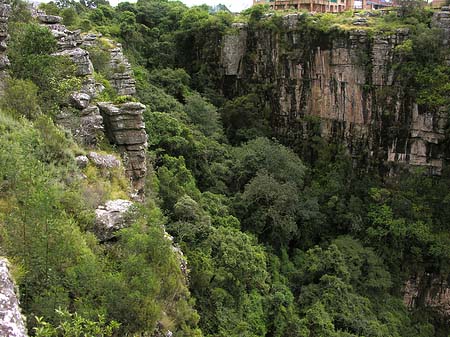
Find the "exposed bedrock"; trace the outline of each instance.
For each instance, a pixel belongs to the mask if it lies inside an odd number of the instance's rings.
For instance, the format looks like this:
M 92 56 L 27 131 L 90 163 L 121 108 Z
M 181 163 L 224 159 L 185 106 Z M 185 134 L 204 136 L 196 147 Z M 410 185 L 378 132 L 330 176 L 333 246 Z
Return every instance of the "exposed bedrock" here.
M 19 300 L 16 291 L 15 285 L 11 275 L 8 261 L 4 258 L 0 258 L 0 336 L 17 337 L 26 337 L 27 335 L 23 317 L 22 317 L 19 305 Z
M 442 147 L 446 119 L 444 111 L 429 111 L 416 103 L 414 97 L 410 97 L 399 88 L 393 64 L 397 61 L 394 49 L 406 40 L 409 34 L 408 29 L 398 29 L 394 34 L 371 36 L 363 28 L 331 34 L 322 33 L 321 38 L 310 39 L 306 29 L 302 29 L 301 14 L 292 14 L 284 17 L 282 32 L 266 29 L 251 29 L 245 24 L 235 24 L 233 34 L 224 37 L 220 57 L 224 77 L 222 89 L 229 98 L 247 94 L 253 83 L 265 88 L 266 103 L 271 113 L 270 122 L 274 132 L 280 139 L 290 143 L 307 138 L 312 121 L 319 121 L 321 136 L 332 141 L 342 142 L 347 145 L 350 153 L 355 159 L 382 163 L 385 170 L 404 164 L 425 167 L 433 174 L 440 174 L 443 166 L 444 152 Z M 448 15 L 437 15 L 434 21 L 445 20 L 448 26 Z
M 0 95 L 3 93 L 6 82 L 6 80 L 8 77 L 7 69 L 10 65 L 9 59 L 8 59 L 6 50 L 7 48 L 7 42 L 9 37 L 8 30 L 8 19 L 11 12 L 11 6 L 8 0 L 0 0 Z
M 131 179 L 135 195 L 138 199 L 143 196 L 145 180 L 147 169 L 146 154 L 147 140 L 147 136 L 143 119 L 143 113 L 146 107 L 140 103 L 129 102 L 119 105 L 115 105 L 111 103 L 98 103 L 104 123 L 108 139 L 111 143 L 116 145 L 123 158 L 127 176 Z
M 440 275 L 425 273 L 412 277 L 405 282 L 403 292 L 405 305 L 411 310 L 422 307 L 427 307 L 433 309 L 448 320 L 450 317 L 450 286 L 447 279 L 442 278 Z

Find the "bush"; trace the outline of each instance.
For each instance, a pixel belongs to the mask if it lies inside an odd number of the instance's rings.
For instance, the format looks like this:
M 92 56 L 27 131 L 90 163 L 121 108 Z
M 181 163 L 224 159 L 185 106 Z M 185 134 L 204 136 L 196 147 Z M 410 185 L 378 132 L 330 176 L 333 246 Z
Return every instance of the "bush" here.
M 41 111 L 38 102 L 38 88 L 31 80 L 9 79 L 6 84 L 4 95 L 1 100 L 0 103 L 1 108 L 6 112 L 16 117 L 25 117 L 32 120 L 36 118 Z

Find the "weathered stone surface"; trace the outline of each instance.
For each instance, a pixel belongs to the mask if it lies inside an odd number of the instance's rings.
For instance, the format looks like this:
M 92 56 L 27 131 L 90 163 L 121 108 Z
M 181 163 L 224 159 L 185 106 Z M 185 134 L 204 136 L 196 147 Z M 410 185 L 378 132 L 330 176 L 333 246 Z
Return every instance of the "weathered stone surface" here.
M 81 110 L 87 108 L 89 105 L 91 97 L 88 94 L 79 92 L 73 92 L 69 97 L 69 101 L 72 106 L 76 108 Z
M 94 78 L 90 77 L 89 77 L 84 80 L 84 81 L 82 85 L 81 92 L 85 93 L 94 98 L 98 97 L 98 96 L 105 88 L 101 83 L 97 83 Z
M 114 238 L 115 232 L 130 225 L 131 218 L 130 214 L 133 204 L 132 202 L 127 200 L 118 199 L 106 202 L 106 204 L 98 207 L 95 212 L 96 214 L 96 221 L 94 231 L 98 239 L 103 242 L 108 241 Z
M 82 156 L 78 156 L 75 158 L 77 166 L 81 169 L 82 169 L 86 168 L 89 162 L 89 158 L 88 160 L 87 156 L 81 155 Z
M 62 22 L 62 17 L 59 16 L 42 14 L 38 16 L 38 19 L 40 23 L 49 24 L 54 24 Z
M 88 158 L 98 167 L 106 169 L 110 169 L 120 167 L 121 163 L 114 155 L 106 154 L 100 154 L 96 152 L 91 152 L 88 154 Z
M 0 258 L 0 336 L 11 337 L 26 337 L 27 335 L 23 318 L 20 311 L 19 302 L 15 289 L 14 283 L 10 273 L 8 261 L 4 258 Z
M 403 299 L 406 307 L 411 310 L 420 307 L 427 307 L 438 311 L 443 317 L 450 318 L 450 287 L 447 279 L 444 279 L 437 275 L 425 273 L 424 274 L 411 277 L 405 284 L 403 290 Z
M 242 75 L 243 68 L 242 67 L 243 58 L 244 58 L 246 50 L 247 38 L 247 25 L 241 24 L 234 24 L 233 28 L 238 31 L 232 35 L 226 35 L 224 38 L 222 52 L 222 63 L 224 67 L 226 75 L 234 75 L 238 76 Z
M 267 29 L 253 30 L 244 25 L 239 26 L 235 32 L 223 38 L 221 60 L 224 79 L 221 83 L 224 95 L 232 97 L 248 94 L 247 89 L 253 85 L 267 84 L 267 110 L 271 112 L 270 120 L 274 133 L 281 139 L 291 143 L 304 141 L 311 129 L 311 120 L 319 121 L 320 136 L 347 145 L 349 152 L 356 161 L 377 162 L 385 173 L 401 165 L 426 167 L 433 174 L 440 174 L 443 163 L 443 153 L 440 149 L 443 140 L 442 113 L 434 111 L 426 111 L 415 103 L 413 98 L 398 90 L 399 84 L 395 82 L 395 69 L 392 65 L 394 60 L 395 48 L 408 38 L 409 29 L 398 29 L 395 34 L 371 36 L 365 30 L 356 29 L 333 35 L 324 34 L 323 40 L 305 44 L 304 30 L 300 26 L 304 20 L 299 20 L 302 14 L 290 14 L 283 19 L 284 32 L 272 31 Z M 365 22 L 365 18 L 360 17 L 357 22 Z
M 89 53 L 85 50 L 80 48 L 76 48 L 74 49 L 69 49 L 58 52 L 53 55 L 58 56 L 58 55 L 65 56 L 69 56 L 73 62 L 77 65 L 77 75 L 81 76 L 88 75 L 93 75 L 93 66 L 91 61 L 89 57 Z
M 116 48 L 111 49 L 110 52 L 111 59 L 110 60 L 111 75 L 109 79 L 113 87 L 113 88 L 117 90 L 118 95 L 135 95 L 136 91 L 135 85 L 135 81 L 131 67 L 131 66 L 127 59 L 123 54 L 121 45 L 110 41 L 111 43 L 116 45 Z
M 80 144 L 90 147 L 95 147 L 104 135 L 103 119 L 99 112 L 98 108 L 95 106 L 90 106 L 78 113 L 75 113 L 69 109 L 66 109 L 56 116 L 56 121 L 58 125 L 70 131 L 76 141 Z
M 143 113 L 146 107 L 140 103 L 131 102 L 119 105 L 115 105 L 110 103 L 98 103 L 101 113 L 103 117 L 107 136 L 111 143 L 115 144 L 122 155 L 127 176 L 131 179 L 135 194 L 139 200 L 143 195 L 147 167 L 146 158 L 147 136 L 143 119 Z
M 7 56 L 6 50 L 7 48 L 7 41 L 9 37 L 8 32 L 8 19 L 11 12 L 11 6 L 8 0 L 1 0 L 0 3 L 0 96 L 3 94 L 6 80 L 9 76 L 8 75 L 7 69 L 10 65 L 10 62 Z

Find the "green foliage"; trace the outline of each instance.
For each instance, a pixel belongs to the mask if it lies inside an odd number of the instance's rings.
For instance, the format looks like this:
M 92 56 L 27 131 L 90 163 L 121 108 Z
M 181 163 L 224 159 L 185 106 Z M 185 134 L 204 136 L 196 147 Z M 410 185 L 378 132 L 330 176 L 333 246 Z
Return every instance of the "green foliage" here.
M 123 172 L 102 170 L 91 164 L 81 171 L 75 165 L 74 156 L 84 153 L 44 114 L 57 112 L 69 93 L 82 85 L 70 60 L 49 55 L 56 51 L 56 41 L 48 30 L 32 22 L 23 2 L 14 2 L 8 51 L 12 73 L 1 102 L 0 129 L 0 234 L 2 251 L 17 263 L 22 304 L 31 330 L 38 336 L 124 336 L 153 334 L 155 326 L 172 331 L 178 337 L 231 336 L 431 337 L 446 334 L 431 312 L 408 313 L 399 294 L 405 279 L 418 272 L 449 274 L 449 173 L 440 178 L 425 177 L 421 172 L 381 179 L 372 171 L 359 172 L 355 167 L 359 159 L 338 144 L 327 144 L 321 136 L 320 119 L 300 114 L 297 123 L 303 125 L 303 134 L 288 134 L 282 144 L 271 138 L 273 86 L 250 78 L 229 89 L 219 59 L 224 35 L 234 31 L 231 25 L 237 18 L 226 12 L 210 14 L 207 5 L 188 8 L 179 1 L 143 0 L 111 7 L 103 0 L 75 2 L 65 0 L 42 5 L 49 13 L 60 14 L 71 29 L 93 30 L 121 41 L 133 66 L 139 100 L 148 106 L 144 115 L 148 136 L 149 152 L 153 167 L 149 175 L 154 190 L 145 203 L 132 211 L 133 225 L 120 231 L 112 242 L 100 245 L 93 234 L 95 208 L 108 199 L 128 198 L 129 184 Z M 373 32 L 389 35 L 402 26 L 410 29 L 409 37 L 395 48 L 393 74 L 403 97 L 419 104 L 419 111 L 433 111 L 447 104 L 450 79 L 440 32 L 430 28 L 430 11 L 414 8 L 404 18 L 394 12 L 368 17 L 367 36 L 370 41 Z M 326 49 L 334 37 L 347 38 L 347 31 L 355 29 L 351 12 L 340 14 L 299 14 L 295 55 L 288 50 L 279 57 L 297 57 L 308 63 L 316 48 Z M 267 15 L 267 6 L 254 6 L 237 19 L 249 21 L 248 47 L 252 49 L 255 29 L 271 32 L 281 46 L 288 37 L 279 14 Z M 88 49 L 96 71 L 95 80 L 107 89 L 95 99 L 123 103 L 134 99 L 117 95 L 109 82 L 110 45 L 100 38 L 98 46 Z M 185 256 L 178 254 L 162 228 L 166 227 Z M 358 62 L 369 63 L 367 52 L 358 53 Z
M 111 58 L 109 50 L 106 50 L 100 47 L 97 46 L 93 47 L 89 47 L 85 49 L 89 52 L 89 56 L 92 62 L 94 68 L 96 72 L 106 77 L 109 77 L 111 73 L 111 70 L 109 66 L 110 60 Z
M 68 93 L 81 86 L 81 80 L 75 77 L 76 68 L 72 61 L 65 57 L 57 57 L 49 55 L 56 51 L 56 41 L 49 30 L 36 24 L 26 24 L 20 23 L 12 25 L 11 33 L 11 39 L 8 50 L 8 55 L 11 61 L 11 70 L 14 77 L 24 80 L 31 80 L 39 89 L 38 94 L 42 108 L 47 112 L 53 112 L 61 104 L 65 103 Z
M 78 22 L 79 18 L 79 17 L 75 9 L 71 7 L 67 8 L 65 8 L 61 11 L 61 15 L 63 19 L 63 24 L 69 27 L 73 26 Z
M 237 144 L 258 137 L 269 135 L 268 116 L 267 112 L 262 104 L 259 97 L 255 94 L 250 94 L 250 95 L 238 97 L 233 100 L 226 103 L 221 110 L 221 114 L 224 125 L 226 135 L 232 144 Z
M 25 117 L 31 120 L 35 119 L 40 113 L 40 108 L 38 102 L 38 88 L 31 80 L 9 79 L 6 84 L 4 94 L 1 100 L 0 105 L 3 111 L 17 117 Z
M 113 320 L 109 323 L 106 323 L 104 316 L 100 315 L 99 314 L 98 321 L 92 321 L 82 317 L 77 314 L 78 313 L 72 314 L 67 311 L 63 311 L 57 310 L 57 312 L 60 317 L 59 325 L 55 327 L 45 321 L 41 318 L 36 318 L 38 326 L 34 328 L 36 337 L 48 337 L 69 336 L 77 336 L 106 337 L 113 336 L 114 332 L 121 325 Z
M 184 107 L 184 110 L 190 119 L 192 123 L 196 125 L 203 134 L 208 137 L 213 136 L 219 136 L 222 132 L 221 128 L 221 124 L 219 118 L 216 107 L 197 94 L 193 94 L 186 97 L 186 103 Z
M 149 81 L 154 84 L 159 86 L 165 89 L 168 94 L 177 98 L 180 102 L 184 101 L 187 94 L 190 77 L 184 69 L 174 69 L 167 68 L 163 69 L 156 69 L 152 71 L 149 75 Z

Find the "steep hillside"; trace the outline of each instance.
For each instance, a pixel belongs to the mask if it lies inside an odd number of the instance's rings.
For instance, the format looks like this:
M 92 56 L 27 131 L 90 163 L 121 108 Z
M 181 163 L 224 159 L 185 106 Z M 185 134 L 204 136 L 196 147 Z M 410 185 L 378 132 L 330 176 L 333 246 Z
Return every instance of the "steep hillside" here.
M 141 0 L 112 7 L 102 0 L 77 2 L 59 1 L 34 6 L 20 1 L 0 3 L 0 220 L 1 288 L 0 332 L 13 330 L 23 337 L 25 325 L 30 336 L 277 337 L 281 336 L 336 337 L 447 337 L 450 330 L 450 290 L 448 278 L 450 270 L 450 171 L 448 167 L 448 122 L 450 81 L 448 36 L 450 11 L 431 11 L 420 6 L 383 12 L 327 14 L 270 13 L 266 7 L 255 7 L 238 15 L 201 6 L 189 8 L 177 1 Z

